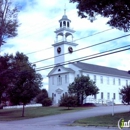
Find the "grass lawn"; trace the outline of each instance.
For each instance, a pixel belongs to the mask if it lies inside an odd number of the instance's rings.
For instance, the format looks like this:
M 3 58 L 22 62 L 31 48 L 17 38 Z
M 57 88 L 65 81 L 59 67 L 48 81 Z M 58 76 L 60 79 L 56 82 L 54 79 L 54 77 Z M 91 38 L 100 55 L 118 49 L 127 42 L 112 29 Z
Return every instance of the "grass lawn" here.
M 113 127 L 117 127 L 118 120 L 121 118 L 122 118 L 126 121 L 130 120 L 130 112 L 127 112 L 123 113 L 118 113 L 113 116 L 111 115 L 98 116 L 96 117 L 87 118 L 75 121 L 73 124 L 74 125 L 89 126 L 102 126 Z
M 40 117 L 51 115 L 59 114 L 64 113 L 72 112 L 82 110 L 89 109 L 93 107 L 76 107 L 69 110 L 65 107 L 34 107 L 32 108 L 25 108 L 25 117 L 21 117 L 22 111 L 22 109 L 0 109 L 0 121 L 7 121 L 18 120 L 31 118 Z

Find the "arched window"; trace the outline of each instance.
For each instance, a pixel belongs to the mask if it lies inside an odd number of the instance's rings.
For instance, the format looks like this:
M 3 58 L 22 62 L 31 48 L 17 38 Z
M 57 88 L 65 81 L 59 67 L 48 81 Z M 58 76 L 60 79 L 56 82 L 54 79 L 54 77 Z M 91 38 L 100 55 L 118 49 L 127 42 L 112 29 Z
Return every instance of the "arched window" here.
M 65 22 L 64 20 L 63 25 L 66 26 L 66 21 Z
M 62 85 L 62 77 L 59 75 L 57 78 L 57 85 Z
M 67 22 L 67 27 L 69 27 L 69 22 Z
M 62 22 L 60 22 L 60 27 L 62 27 Z

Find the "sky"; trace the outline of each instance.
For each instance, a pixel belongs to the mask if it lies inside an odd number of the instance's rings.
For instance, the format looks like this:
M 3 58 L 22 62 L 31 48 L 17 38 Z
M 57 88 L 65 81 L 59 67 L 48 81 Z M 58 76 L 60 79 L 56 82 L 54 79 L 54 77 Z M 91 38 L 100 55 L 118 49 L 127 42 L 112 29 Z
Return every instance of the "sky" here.
M 125 32 L 115 29 L 113 29 L 108 25 L 106 23 L 108 19 L 98 16 L 94 22 L 90 22 L 87 18 L 83 19 L 79 18 L 77 13 L 76 4 L 72 3 L 69 3 L 69 0 L 52 0 L 51 2 L 48 0 L 14 0 L 15 4 L 17 4 L 20 9 L 18 16 L 18 20 L 20 24 L 18 31 L 18 36 L 12 39 L 8 39 L 6 44 L 2 46 L 1 51 L 1 55 L 5 54 L 3 53 L 15 54 L 17 51 L 22 52 L 28 56 L 31 63 L 52 57 L 54 57 L 54 52 L 52 44 L 55 42 L 56 36 L 54 32 L 59 26 L 59 21 L 62 17 L 64 13 L 64 8 L 66 3 L 66 14 L 71 21 L 71 27 L 76 31 L 74 35 L 74 41 L 78 44 L 77 49 L 85 47 L 102 42 L 119 37 L 125 35 L 129 34 L 129 32 Z M 130 69 L 129 65 L 130 61 L 130 50 L 126 51 L 107 56 L 102 57 L 84 61 L 83 62 L 105 66 L 119 69 L 128 71 Z M 124 38 L 109 42 L 98 46 L 85 49 L 81 51 L 77 51 L 76 54 L 79 58 L 82 57 L 105 51 L 119 47 L 126 46 L 124 45 L 129 45 L 130 41 L 130 36 Z M 41 71 L 37 72 L 41 73 L 44 79 L 43 82 L 44 88 L 48 88 L 48 79 L 47 75 L 52 69 L 48 69 Z M 54 58 L 49 60 L 45 60 L 41 62 L 36 63 L 37 68 L 55 64 L 54 63 Z M 95 33 L 101 32 L 108 29 L 110 30 L 99 34 Z

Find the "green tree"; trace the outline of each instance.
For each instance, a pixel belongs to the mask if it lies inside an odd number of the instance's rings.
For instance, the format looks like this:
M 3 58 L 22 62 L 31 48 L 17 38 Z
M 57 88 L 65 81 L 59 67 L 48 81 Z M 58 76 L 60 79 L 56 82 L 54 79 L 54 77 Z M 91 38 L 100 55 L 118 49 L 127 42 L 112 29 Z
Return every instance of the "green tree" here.
M 78 105 L 82 105 L 84 100 L 85 98 L 86 100 L 86 97 L 90 95 L 94 95 L 98 93 L 99 90 L 96 85 L 94 81 L 93 81 L 87 76 L 83 76 L 83 75 L 80 77 L 76 77 L 73 83 L 70 84 L 68 88 L 68 92 L 71 94 L 75 94 L 77 97 L 77 101 Z
M 75 3 L 77 3 L 78 14 L 81 18 L 85 18 L 88 17 L 92 22 L 98 14 L 104 17 L 109 18 L 107 24 L 108 24 L 112 27 L 114 27 L 120 30 L 129 31 L 130 29 L 130 1 L 128 0 L 70 0 L 70 2 Z
M 69 110 L 70 108 L 71 107 L 76 107 L 77 105 L 77 97 L 76 96 L 68 95 L 70 96 L 66 95 L 64 96 L 62 96 L 59 104 L 61 106 L 68 107 Z
M 45 98 L 42 102 L 42 105 L 45 106 L 51 106 L 52 104 L 52 99 L 48 97 L 49 98 Z
M 10 85 L 12 81 L 11 82 L 11 78 L 13 75 L 13 71 L 9 68 L 11 67 L 11 63 L 10 62 L 13 57 L 12 55 L 5 54 L 4 56 L 0 56 L 0 104 L 1 102 L 1 98 L 3 93 Z
M 43 107 L 44 106 L 51 106 L 52 104 L 52 102 L 51 98 L 48 97 L 48 93 L 46 89 L 42 89 L 40 93 L 36 96 L 36 101 L 37 103 L 41 103 Z
M 32 100 L 39 92 L 42 85 L 42 76 L 38 73 L 36 73 L 35 66 L 29 62 L 28 57 L 22 53 L 17 52 L 16 55 L 11 57 L 10 60 L 7 60 L 7 63 L 9 63 L 8 67 L 8 71 L 4 71 L 2 75 L 1 73 L 1 78 L 4 74 L 3 80 L 0 81 L 2 83 L 0 84 L 4 83 L 6 87 L 5 88 L 3 92 L 4 94 L 5 92 L 7 96 L 11 102 L 15 105 L 23 104 L 23 107 L 22 116 L 24 116 L 24 106 Z M 7 82 L 3 82 L 4 81 L 5 81 Z
M 127 104 L 130 105 L 130 85 L 127 85 L 125 86 L 121 89 L 120 90 L 119 94 L 120 94 L 122 98 L 122 102 L 123 104 Z
M 46 89 L 42 89 L 40 93 L 36 96 L 36 102 L 38 103 L 42 103 L 45 98 L 48 98 L 48 94 Z
M 19 26 L 17 18 L 18 12 L 18 10 L 16 6 L 12 6 L 15 4 L 11 4 L 13 3 L 9 1 L 11 0 L 0 0 L 0 47 L 4 44 L 6 39 L 9 38 L 15 37 L 17 34 L 17 27 Z

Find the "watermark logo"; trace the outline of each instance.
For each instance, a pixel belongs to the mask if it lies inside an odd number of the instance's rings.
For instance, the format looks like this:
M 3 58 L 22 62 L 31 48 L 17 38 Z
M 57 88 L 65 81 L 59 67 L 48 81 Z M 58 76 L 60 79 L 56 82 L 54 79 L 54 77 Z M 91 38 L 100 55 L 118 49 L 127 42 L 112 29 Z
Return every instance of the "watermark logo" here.
M 130 128 L 130 120 L 129 120 L 125 122 L 123 118 L 121 118 L 120 120 L 119 118 L 118 124 L 118 128 L 121 130 L 123 129 L 121 128 Z

